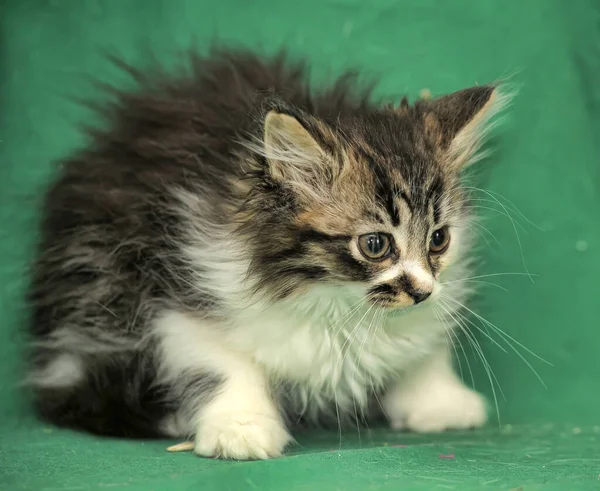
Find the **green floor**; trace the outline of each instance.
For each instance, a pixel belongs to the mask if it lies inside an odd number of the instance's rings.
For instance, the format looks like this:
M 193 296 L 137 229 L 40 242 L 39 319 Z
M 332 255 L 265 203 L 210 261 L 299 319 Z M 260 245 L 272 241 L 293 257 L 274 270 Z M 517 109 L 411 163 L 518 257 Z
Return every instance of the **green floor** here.
M 278 461 L 233 463 L 211 460 L 201 461 L 190 453 L 167 453 L 165 442 L 142 443 L 138 442 L 106 441 L 63 433 L 44 427 L 22 430 L 6 450 L 8 476 L 4 490 L 81 490 L 111 488 L 146 491 L 159 490 L 228 490 L 287 489 L 303 491 L 338 490 L 350 491 L 414 489 L 419 490 L 555 490 L 574 491 L 600 488 L 600 427 L 574 428 L 548 425 L 544 427 L 517 426 L 471 433 L 465 433 L 435 437 L 399 435 L 384 431 L 363 432 L 360 444 L 357 435 L 344 435 L 341 448 L 337 434 L 300 436 L 298 447 L 293 449 L 288 457 Z
M 595 0 L 302 0 L 228 0 L 0 0 L 0 490 L 61 490 L 112 489 L 169 490 L 224 489 L 323 490 L 444 489 L 555 490 L 600 489 L 600 328 L 597 279 L 600 268 L 600 4 Z M 502 424 L 479 432 L 432 437 L 397 434 L 380 429 L 360 433 L 313 433 L 297 436 L 301 444 L 279 461 L 230 464 L 164 451 L 169 442 L 117 442 L 64 432 L 33 422 L 15 385 L 19 377 L 19 330 L 28 315 L 22 304 L 27 262 L 35 236 L 37 187 L 48 179 L 51 163 L 82 142 L 75 125 L 90 116 L 64 97 L 93 95 L 86 75 L 120 80 L 98 51 L 110 47 L 133 60 L 148 41 L 162 57 L 193 41 L 202 48 L 216 35 L 221 39 L 272 50 L 285 43 L 295 54 L 308 54 L 314 62 L 317 79 L 350 65 L 360 65 L 370 75 L 381 73 L 380 93 L 417 95 L 424 87 L 436 94 L 510 75 L 520 89 L 509 116 L 492 143 L 495 154 L 481 170 L 481 183 L 494 194 L 482 194 L 489 246 L 482 240 L 482 274 L 533 272 L 534 282 L 522 275 L 501 275 L 484 278 L 502 288 L 484 288 L 474 307 L 483 316 L 553 365 L 544 364 L 518 345 L 494 334 L 506 353 L 482 336 L 482 347 L 504 395 L 495 387 Z M 461 366 L 465 379 L 494 399 L 484 366 L 468 347 Z M 526 363 L 509 347 L 510 343 L 522 353 Z M 534 224 L 515 213 L 515 206 Z

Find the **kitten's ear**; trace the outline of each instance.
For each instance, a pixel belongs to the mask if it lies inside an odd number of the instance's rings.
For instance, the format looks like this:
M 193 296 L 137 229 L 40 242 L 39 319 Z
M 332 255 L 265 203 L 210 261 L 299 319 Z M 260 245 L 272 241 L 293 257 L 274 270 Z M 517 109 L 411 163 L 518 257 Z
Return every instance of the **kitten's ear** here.
M 481 156 L 478 152 L 490 128 L 490 120 L 495 115 L 508 103 L 509 97 L 499 91 L 498 87 L 494 85 L 485 85 L 466 89 L 429 101 L 426 106 L 425 123 L 427 133 L 433 138 L 440 148 L 448 163 L 454 170 L 458 171 L 477 160 Z
M 294 116 L 271 109 L 266 116 L 264 122 L 264 155 L 267 160 L 271 177 L 275 180 L 291 188 L 306 198 L 313 199 L 317 198 L 323 185 L 330 181 L 333 176 L 333 167 L 330 157 L 307 128 Z

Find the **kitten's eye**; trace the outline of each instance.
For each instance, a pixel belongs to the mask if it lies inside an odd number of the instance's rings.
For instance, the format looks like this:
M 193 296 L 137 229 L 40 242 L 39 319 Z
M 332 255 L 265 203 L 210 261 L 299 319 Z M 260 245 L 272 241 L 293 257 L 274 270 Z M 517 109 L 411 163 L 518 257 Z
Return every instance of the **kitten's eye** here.
M 368 259 L 374 261 L 381 260 L 388 256 L 391 251 L 391 240 L 389 235 L 381 233 L 372 233 L 363 235 L 358 238 L 358 245 L 361 253 Z
M 443 227 L 434 231 L 431 237 L 430 244 L 430 252 L 436 254 L 440 254 L 446 250 L 449 244 L 450 240 L 450 235 L 448 227 Z

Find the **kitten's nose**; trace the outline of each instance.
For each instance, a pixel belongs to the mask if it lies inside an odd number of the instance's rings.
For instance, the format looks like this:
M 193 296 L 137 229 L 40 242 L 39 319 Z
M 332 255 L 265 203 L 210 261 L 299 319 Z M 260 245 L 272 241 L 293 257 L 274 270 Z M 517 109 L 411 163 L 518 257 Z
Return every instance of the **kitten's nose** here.
M 431 274 L 425 271 L 421 265 L 416 265 L 409 262 L 405 265 L 405 273 L 401 276 L 400 281 L 402 288 L 407 295 L 411 297 L 415 304 L 419 304 L 429 298 L 434 288 L 434 280 Z
M 409 292 L 409 294 L 416 304 L 418 304 L 424 301 L 430 296 L 432 292 L 430 291 L 424 291 L 417 290 Z

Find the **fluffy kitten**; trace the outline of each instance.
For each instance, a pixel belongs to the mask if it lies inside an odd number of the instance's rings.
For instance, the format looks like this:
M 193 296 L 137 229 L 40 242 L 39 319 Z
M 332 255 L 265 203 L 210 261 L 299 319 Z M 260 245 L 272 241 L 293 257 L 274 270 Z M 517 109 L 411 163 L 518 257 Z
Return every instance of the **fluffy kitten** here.
M 495 86 L 477 86 L 433 100 L 382 106 L 370 102 L 369 93 L 356 88 L 352 75 L 345 75 L 332 85 L 310 92 L 304 65 L 287 63 L 284 57 L 262 58 L 247 52 L 219 51 L 207 57 L 193 56 L 190 73 L 174 77 L 129 69 L 140 86 L 133 92 L 117 92 L 115 101 L 102 107 L 108 129 L 96 129 L 88 147 L 64 162 L 47 198 L 39 256 L 35 262 L 31 294 L 33 351 L 30 381 L 40 415 L 57 424 L 107 435 L 133 437 L 194 437 L 198 455 L 238 459 L 263 459 L 279 456 L 291 440 L 290 425 L 302 419 L 309 423 L 355 423 L 385 415 L 393 427 L 425 432 L 481 426 L 486 420 L 485 402 L 455 376 L 447 346 L 454 313 L 468 294 L 463 287 L 470 251 L 468 197 L 460 182 L 461 169 L 476 158 L 487 123 L 503 102 Z

